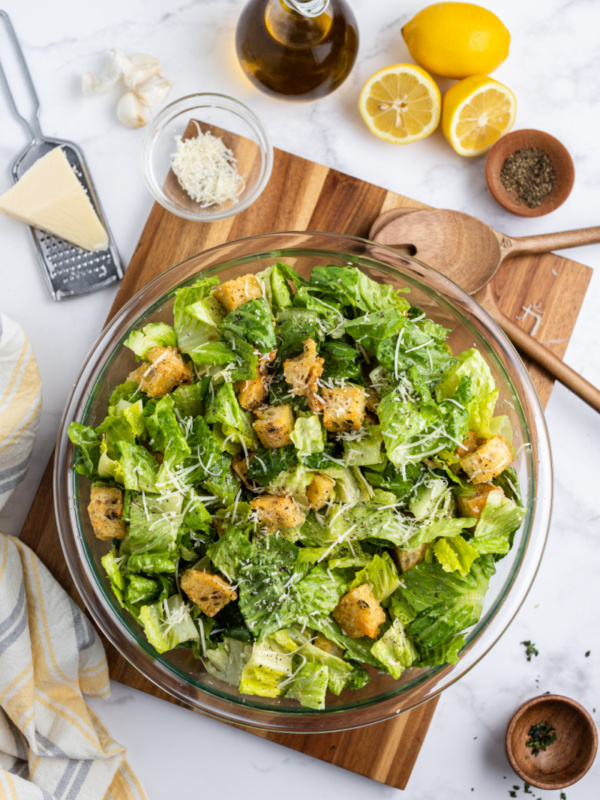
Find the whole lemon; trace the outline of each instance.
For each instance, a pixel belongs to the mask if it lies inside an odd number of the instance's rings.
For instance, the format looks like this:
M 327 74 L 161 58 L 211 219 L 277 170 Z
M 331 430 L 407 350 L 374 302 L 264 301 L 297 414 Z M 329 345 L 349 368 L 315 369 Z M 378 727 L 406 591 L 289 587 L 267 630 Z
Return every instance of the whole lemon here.
M 510 33 L 498 17 L 490 11 L 475 4 L 455 2 L 445 2 L 428 6 L 416 14 L 401 30 L 411 55 L 417 63 L 425 69 L 440 76 L 457 79 L 475 75 L 487 74 L 495 70 L 507 57 L 510 43 Z

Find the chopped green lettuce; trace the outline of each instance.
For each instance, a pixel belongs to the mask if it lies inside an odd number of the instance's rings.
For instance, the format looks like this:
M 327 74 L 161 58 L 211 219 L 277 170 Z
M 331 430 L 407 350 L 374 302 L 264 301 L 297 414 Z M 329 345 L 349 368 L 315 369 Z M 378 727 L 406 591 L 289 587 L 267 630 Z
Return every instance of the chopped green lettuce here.
M 219 388 L 206 413 L 205 420 L 208 424 L 221 423 L 224 436 L 230 438 L 235 442 L 243 443 L 249 449 L 254 447 L 259 443 L 252 425 L 253 418 L 250 412 L 244 411 L 240 405 L 231 383 L 224 383 Z
M 325 698 L 329 681 L 329 671 L 326 665 L 308 661 L 299 666 L 287 685 L 285 693 L 286 697 L 297 700 L 304 707 L 320 710 L 325 709 Z
M 357 573 L 349 588 L 350 590 L 364 584 L 368 584 L 372 590 L 373 594 L 378 601 L 386 600 L 396 590 L 400 584 L 400 580 L 397 569 L 389 554 L 385 552 L 381 555 L 376 554 L 368 565 Z
M 177 337 L 175 331 L 171 326 L 164 323 L 150 323 L 141 330 L 136 330 L 131 332 L 123 344 L 134 352 L 139 359 L 146 359 L 150 350 L 157 346 L 170 347 L 177 347 Z
M 462 379 L 466 377 L 470 378 L 470 388 L 471 398 L 467 405 L 469 429 L 475 430 L 482 438 L 491 436 L 490 426 L 498 394 L 495 384 L 488 365 L 478 350 L 470 349 L 458 355 L 456 364 L 436 387 L 436 394 L 439 399 L 446 398 L 453 398 Z
M 511 548 L 514 534 L 519 527 L 526 513 L 525 509 L 519 506 L 512 500 L 504 496 L 499 492 L 490 492 L 474 531 L 474 536 L 470 543 L 477 552 L 483 554 L 490 553 L 500 556 L 506 555 Z
M 318 415 L 312 413 L 300 412 L 296 418 L 294 429 L 291 434 L 291 438 L 296 448 L 298 457 L 308 456 L 317 453 L 323 452 L 327 441 L 326 432 Z
M 183 498 L 181 494 L 173 492 L 168 494 L 155 496 L 147 495 L 143 493 L 132 500 L 130 508 L 130 522 L 126 541 L 130 553 L 163 552 L 174 551 L 178 532 L 181 523 Z
M 70 440 L 75 446 L 74 469 L 76 473 L 88 477 L 93 477 L 98 471 L 98 464 L 100 456 L 100 437 L 94 428 L 75 422 L 71 422 L 68 428 L 68 435 Z
M 474 560 L 479 556 L 479 552 L 459 534 L 449 539 L 443 538 L 438 539 L 433 545 L 433 551 L 439 563 L 446 572 L 458 571 L 463 576 L 467 575 Z
M 251 657 L 243 667 L 239 685 L 240 692 L 251 695 L 256 695 L 264 697 L 277 697 L 283 692 L 279 685 L 292 673 L 292 657 L 273 646 L 267 639 L 254 644 Z
M 192 619 L 189 606 L 185 603 L 179 595 L 174 595 L 165 600 L 140 607 L 139 616 L 149 643 L 161 654 L 177 647 L 182 643 L 198 639 L 199 633 Z
M 272 316 L 267 301 L 263 298 L 254 298 L 244 303 L 228 314 L 222 321 L 220 327 L 222 331 L 229 331 L 257 348 L 263 353 L 268 352 L 277 347 L 277 343 Z
M 418 657 L 418 652 L 414 644 L 408 635 L 399 617 L 396 617 L 390 627 L 372 647 L 371 652 L 394 679 L 398 679 L 406 668 L 410 667 Z

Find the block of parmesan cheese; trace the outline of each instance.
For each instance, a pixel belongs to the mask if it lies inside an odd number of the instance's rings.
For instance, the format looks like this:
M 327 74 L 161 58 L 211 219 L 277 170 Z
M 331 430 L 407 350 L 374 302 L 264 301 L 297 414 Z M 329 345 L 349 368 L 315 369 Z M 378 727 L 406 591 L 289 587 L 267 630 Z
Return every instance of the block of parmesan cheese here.
M 17 220 L 55 235 L 89 251 L 105 250 L 109 244 L 109 237 L 83 187 L 77 178 L 62 149 L 56 147 L 33 164 L 13 187 L 0 197 L 0 212 Z

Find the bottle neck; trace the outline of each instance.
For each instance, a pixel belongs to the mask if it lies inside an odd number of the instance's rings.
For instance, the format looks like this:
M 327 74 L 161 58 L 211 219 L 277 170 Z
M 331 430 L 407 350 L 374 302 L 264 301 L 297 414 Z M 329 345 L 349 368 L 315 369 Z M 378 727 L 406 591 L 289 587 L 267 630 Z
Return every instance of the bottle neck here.
M 319 16 L 325 12 L 329 4 L 329 0 L 283 0 L 283 4 L 291 10 L 296 12 L 302 16 L 310 18 Z

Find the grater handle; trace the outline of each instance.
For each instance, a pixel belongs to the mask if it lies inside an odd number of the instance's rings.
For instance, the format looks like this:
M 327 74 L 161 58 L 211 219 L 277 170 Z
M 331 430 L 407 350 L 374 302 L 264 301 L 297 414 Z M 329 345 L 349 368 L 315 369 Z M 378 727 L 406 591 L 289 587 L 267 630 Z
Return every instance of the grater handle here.
M 0 17 L 4 22 L 5 29 L 13 45 L 22 74 L 28 88 L 33 104 L 33 117 L 28 119 L 20 113 L 10 86 L 0 57 L 0 79 L 4 87 L 11 107 L 15 115 L 19 119 L 34 142 L 42 137 L 39 121 L 40 109 L 40 102 L 16 34 L 9 16 L 5 11 L 0 10 Z

